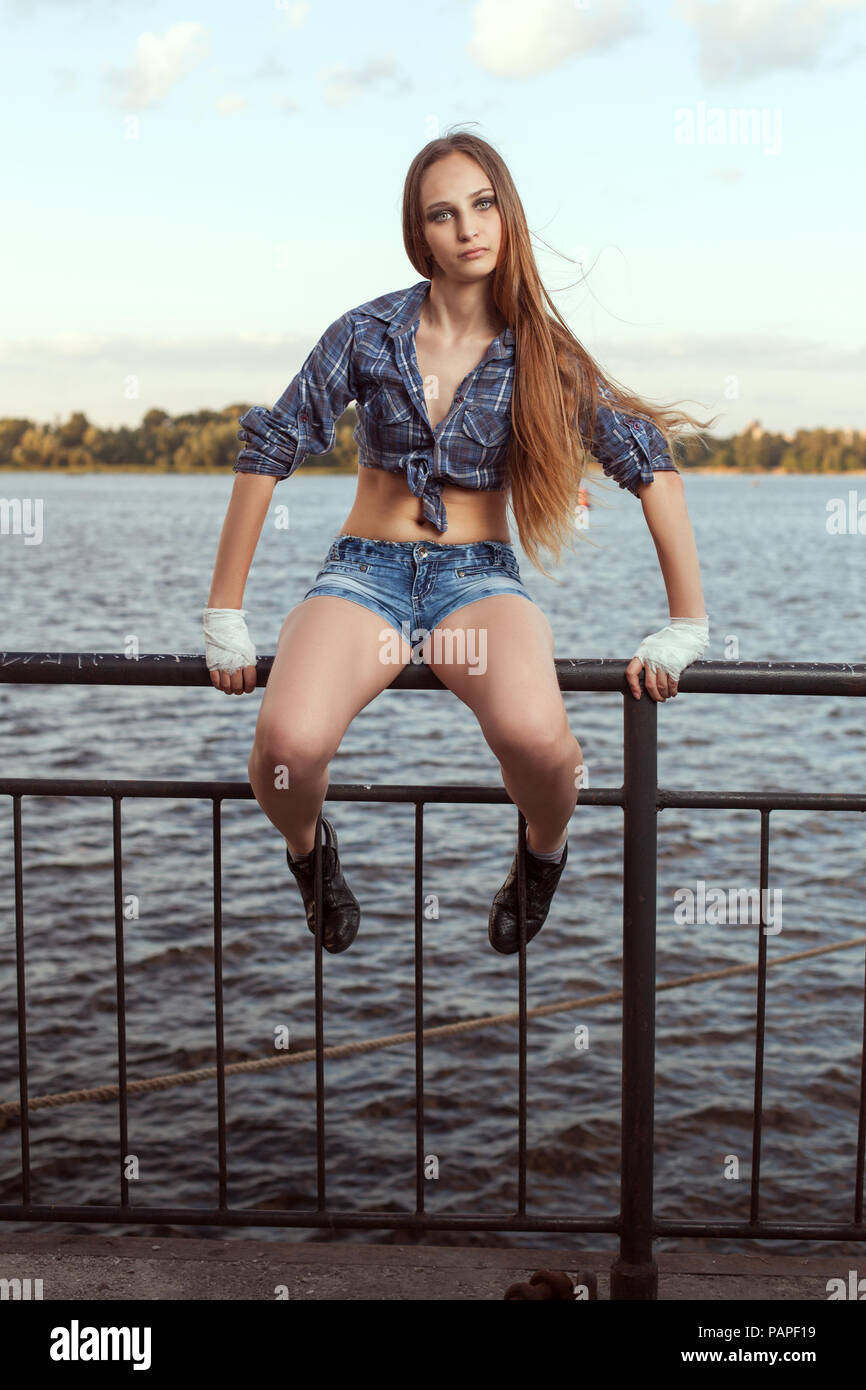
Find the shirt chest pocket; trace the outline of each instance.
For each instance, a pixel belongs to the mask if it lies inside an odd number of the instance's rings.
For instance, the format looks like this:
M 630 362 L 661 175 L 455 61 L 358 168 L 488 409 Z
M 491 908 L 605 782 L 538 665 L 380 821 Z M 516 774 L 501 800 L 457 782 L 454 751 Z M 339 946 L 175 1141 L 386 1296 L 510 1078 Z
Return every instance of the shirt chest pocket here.
M 370 394 L 364 405 L 365 412 L 379 424 L 402 423 L 410 419 L 413 407 L 401 389 L 390 385 L 381 385 Z
M 509 438 L 511 431 L 510 413 L 501 413 L 479 406 L 468 406 L 464 412 L 462 424 L 462 432 L 476 443 L 486 448 L 496 448 Z

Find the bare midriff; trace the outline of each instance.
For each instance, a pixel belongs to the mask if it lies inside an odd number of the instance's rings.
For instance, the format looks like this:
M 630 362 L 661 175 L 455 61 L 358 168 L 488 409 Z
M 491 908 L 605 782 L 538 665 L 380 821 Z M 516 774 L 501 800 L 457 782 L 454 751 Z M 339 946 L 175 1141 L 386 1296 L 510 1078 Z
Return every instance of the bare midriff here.
M 506 515 L 507 494 L 500 490 L 476 490 L 445 483 L 441 490 L 441 498 L 447 514 L 447 531 L 441 532 L 424 516 L 422 500 L 414 495 L 409 488 L 404 474 L 367 466 L 360 466 L 354 504 L 339 533 L 381 540 L 411 542 L 424 539 L 444 544 L 464 544 L 495 539 L 510 545 L 511 540 Z

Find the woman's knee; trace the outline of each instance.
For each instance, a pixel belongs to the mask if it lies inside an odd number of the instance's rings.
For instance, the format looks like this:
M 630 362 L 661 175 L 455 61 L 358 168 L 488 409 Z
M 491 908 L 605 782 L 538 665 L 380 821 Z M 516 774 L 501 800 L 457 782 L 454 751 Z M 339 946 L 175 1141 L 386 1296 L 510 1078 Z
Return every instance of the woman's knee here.
M 304 726 L 294 722 L 288 727 L 267 725 L 258 729 L 248 762 L 248 770 L 251 783 L 261 777 L 274 778 L 282 768 L 293 778 L 301 780 L 319 776 L 326 769 L 336 750 L 333 733 L 320 725 Z
M 561 718 L 548 711 L 513 711 L 488 725 L 484 730 L 486 740 L 500 761 L 519 760 L 547 766 L 556 766 L 565 759 L 573 758 L 578 762 L 583 761 L 580 746 L 569 727 L 564 710 Z

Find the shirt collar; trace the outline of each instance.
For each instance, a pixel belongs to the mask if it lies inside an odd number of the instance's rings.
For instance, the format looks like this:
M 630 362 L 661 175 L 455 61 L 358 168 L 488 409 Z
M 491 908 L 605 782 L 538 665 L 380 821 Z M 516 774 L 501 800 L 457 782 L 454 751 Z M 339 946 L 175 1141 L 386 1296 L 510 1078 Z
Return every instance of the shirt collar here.
M 389 322 L 388 336 L 392 338 L 418 324 L 420 317 L 420 307 L 430 288 L 430 281 L 425 279 L 396 295 L 393 306 L 382 311 L 379 316 Z M 509 324 L 493 341 L 490 352 L 499 359 L 513 352 L 515 341 L 513 330 Z

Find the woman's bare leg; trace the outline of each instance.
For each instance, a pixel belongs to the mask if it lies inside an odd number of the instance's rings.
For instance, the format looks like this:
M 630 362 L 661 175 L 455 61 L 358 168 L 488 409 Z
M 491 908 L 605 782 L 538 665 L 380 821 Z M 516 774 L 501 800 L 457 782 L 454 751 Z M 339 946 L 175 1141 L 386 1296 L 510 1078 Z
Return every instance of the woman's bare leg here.
M 423 649 L 424 659 L 442 682 L 475 712 L 486 741 L 498 760 L 505 789 L 527 820 L 527 845 L 540 853 L 554 852 L 563 841 L 578 798 L 579 768 L 583 761 L 580 745 L 571 732 L 553 661 L 554 637 L 548 620 L 538 607 L 518 595 L 499 594 L 470 604 L 451 614 L 431 633 Z
M 276 654 L 261 704 L 248 769 L 251 786 L 262 809 L 284 837 L 294 857 L 305 854 L 314 847 L 316 822 L 328 787 L 328 765 L 353 718 L 384 689 L 388 687 L 411 658 L 411 646 L 400 637 L 397 646 L 403 659 L 398 663 L 385 660 L 399 635 L 382 616 L 347 599 L 319 594 L 299 603 L 285 619 L 279 636 Z

